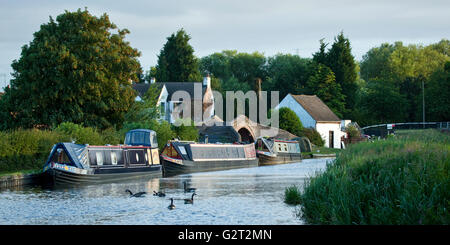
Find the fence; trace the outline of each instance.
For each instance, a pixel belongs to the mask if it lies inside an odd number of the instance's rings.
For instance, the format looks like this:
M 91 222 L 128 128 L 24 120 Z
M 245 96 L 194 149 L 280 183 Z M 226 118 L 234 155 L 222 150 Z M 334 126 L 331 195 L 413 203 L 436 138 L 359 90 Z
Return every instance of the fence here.
M 383 124 L 375 125 L 364 127 L 362 129 L 364 134 L 372 136 L 372 135 L 376 136 L 385 137 L 389 134 L 394 132 L 394 130 L 403 130 L 426 129 L 432 128 L 441 129 L 450 129 L 450 122 L 409 122 L 405 123 L 401 123 Z

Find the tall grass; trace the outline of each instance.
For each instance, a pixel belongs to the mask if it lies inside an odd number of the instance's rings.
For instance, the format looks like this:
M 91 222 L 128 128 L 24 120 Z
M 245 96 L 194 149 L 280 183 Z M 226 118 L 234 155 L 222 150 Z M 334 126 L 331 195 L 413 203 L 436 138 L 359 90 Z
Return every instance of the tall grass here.
M 307 223 L 314 224 L 450 224 L 450 218 L 449 206 L 450 200 L 450 135 L 441 133 L 435 130 L 424 130 L 414 132 L 388 139 L 374 142 L 366 142 L 352 145 L 346 150 L 341 152 L 335 161 L 327 166 L 327 170 L 307 180 L 301 196 L 302 204 L 300 215 Z

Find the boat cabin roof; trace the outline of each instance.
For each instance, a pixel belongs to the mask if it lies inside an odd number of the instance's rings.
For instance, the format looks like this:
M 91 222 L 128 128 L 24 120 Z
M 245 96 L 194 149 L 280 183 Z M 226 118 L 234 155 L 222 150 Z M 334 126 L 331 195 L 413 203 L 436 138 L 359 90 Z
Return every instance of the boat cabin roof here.
M 157 148 L 158 146 L 157 138 L 156 133 L 155 131 L 147 129 L 135 129 L 127 132 L 124 143 L 125 145 L 140 146 L 149 146 L 153 148 Z

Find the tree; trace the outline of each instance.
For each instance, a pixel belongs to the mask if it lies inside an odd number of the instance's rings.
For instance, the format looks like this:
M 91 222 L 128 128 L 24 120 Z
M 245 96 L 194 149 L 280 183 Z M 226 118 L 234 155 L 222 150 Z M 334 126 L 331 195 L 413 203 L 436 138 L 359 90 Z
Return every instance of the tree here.
M 376 124 L 383 123 L 402 122 L 406 117 L 406 109 L 405 109 L 407 102 L 404 96 L 400 93 L 398 88 L 392 82 L 384 80 L 369 80 L 367 87 L 367 93 L 365 93 L 362 102 L 362 107 L 364 111 L 365 117 L 369 118 L 371 119 L 367 119 L 367 124 Z
M 34 39 L 27 45 L 23 46 L 20 59 L 13 61 L 12 66 L 13 70 L 10 88 L 6 90 L 0 106 L 2 111 L 0 115 L 3 129 L 20 127 L 29 128 L 38 126 L 47 128 L 65 122 L 71 122 L 93 127 L 105 128 L 121 124 L 125 113 L 131 105 L 135 97 L 130 81 L 137 80 L 137 75 L 141 69 L 137 57 L 141 55 L 137 50 L 132 48 L 125 40 L 125 35 L 130 33 L 127 29 L 118 29 L 115 24 L 111 23 L 107 14 L 97 17 L 93 16 L 86 10 L 79 10 L 75 12 L 66 12 L 56 17 L 56 22 L 51 16 L 49 23 L 41 25 L 40 30 L 34 34 Z M 117 34 L 110 33 L 117 29 Z
M 444 69 L 440 69 L 432 74 L 429 82 L 427 88 L 425 88 L 425 92 L 426 114 L 427 121 L 435 121 L 439 122 L 446 121 L 450 121 L 450 61 L 447 61 L 445 65 Z
M 305 59 L 300 57 L 296 55 L 284 54 L 279 54 L 268 58 L 267 71 L 267 80 L 262 84 L 263 90 L 268 91 L 280 91 L 279 98 L 284 98 L 288 93 L 297 94 L 303 92 L 306 82 L 308 78 L 308 66 L 310 62 L 310 59 Z
M 336 37 L 332 46 L 328 52 L 326 65 L 333 71 L 335 75 L 336 81 L 342 88 L 342 92 L 345 96 L 345 104 L 347 113 L 343 113 L 345 117 L 349 117 L 356 104 L 356 95 L 358 88 L 356 81 L 357 77 L 355 66 L 356 67 L 355 61 L 353 56 L 351 53 L 350 41 L 344 37 L 342 32 Z
M 390 68 L 389 62 L 390 56 L 401 43 L 397 42 L 395 45 L 384 43 L 377 47 L 370 49 L 367 53 L 363 55 L 363 58 L 361 64 L 361 76 L 364 80 L 368 81 L 370 79 L 383 79 L 387 78 L 392 75 L 391 66 Z
M 311 65 L 310 72 L 311 74 L 306 84 L 305 89 L 308 94 L 315 95 L 319 97 L 338 117 L 342 118 L 345 111 L 345 96 L 342 94 L 340 85 L 336 82 L 334 74 L 331 69 L 324 65 L 315 63 Z
M 190 82 L 201 81 L 202 78 L 199 69 L 199 61 L 194 55 L 194 49 L 188 42 L 191 38 L 182 28 L 170 36 L 158 55 L 158 60 L 156 68 L 156 80 L 163 82 Z
M 296 114 L 291 109 L 286 107 L 283 107 L 278 110 L 279 116 L 279 128 L 287 131 L 295 135 L 300 136 L 302 135 L 303 126 L 300 120 Z

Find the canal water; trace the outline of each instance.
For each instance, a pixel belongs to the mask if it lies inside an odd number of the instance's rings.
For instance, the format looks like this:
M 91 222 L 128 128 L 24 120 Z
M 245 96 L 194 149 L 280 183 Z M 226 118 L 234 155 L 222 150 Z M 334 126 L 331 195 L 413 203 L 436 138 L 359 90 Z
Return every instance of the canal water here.
M 191 224 L 200 225 L 270 225 L 303 224 L 302 220 L 296 217 L 299 207 L 291 206 L 284 203 L 284 194 L 285 188 L 295 185 L 301 188 L 305 179 L 326 168 L 326 163 L 333 159 L 327 158 L 321 159 L 306 159 L 298 163 L 221 171 L 187 174 L 164 178 L 158 178 L 148 179 L 144 178 L 112 183 L 82 186 L 45 188 L 41 187 L 23 187 L 16 189 L 0 190 L 0 225 L 19 224 L 36 225 L 59 224 L 73 224 L 92 225 L 96 224 L 115 225 L 187 225 Z M 144 191 L 148 193 L 155 191 L 162 191 L 166 193 L 166 197 L 157 197 L 150 194 L 140 198 L 132 198 L 125 192 L 126 188 L 136 192 Z M 191 197 L 191 193 L 185 193 L 183 184 L 186 180 L 189 187 L 197 188 L 193 204 L 185 204 L 183 199 Z M 167 208 L 172 196 L 176 209 L 171 210 Z

